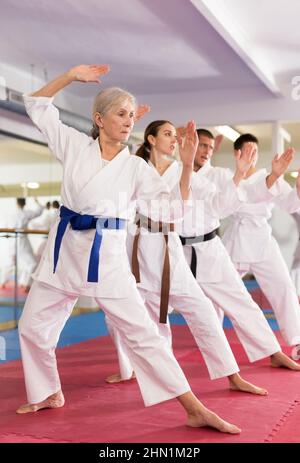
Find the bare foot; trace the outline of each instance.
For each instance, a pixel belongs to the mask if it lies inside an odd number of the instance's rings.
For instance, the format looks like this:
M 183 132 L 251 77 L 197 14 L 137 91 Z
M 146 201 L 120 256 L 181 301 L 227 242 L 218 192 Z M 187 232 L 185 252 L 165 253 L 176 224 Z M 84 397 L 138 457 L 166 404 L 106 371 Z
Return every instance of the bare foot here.
M 121 375 L 120 373 L 114 374 L 110 376 L 105 379 L 106 382 L 111 384 L 114 383 L 118 383 L 131 380 L 136 378 L 134 371 L 131 377 L 131 378 L 126 379 L 122 379 Z
M 267 390 L 256 386 L 245 380 L 237 373 L 229 376 L 228 377 L 230 388 L 231 390 L 235 390 L 254 394 L 259 395 L 264 395 L 264 396 L 268 394 Z
M 209 427 L 217 429 L 219 431 L 224 433 L 237 434 L 241 432 L 241 429 L 234 425 L 222 419 L 216 414 L 207 409 L 203 409 L 205 410 L 196 414 L 189 414 L 188 417 L 187 426 L 194 427 Z
M 300 344 L 298 344 L 292 347 L 292 348 L 290 357 L 295 361 L 299 360 L 300 358 Z
M 65 402 L 64 397 L 62 391 L 58 391 L 57 393 L 53 394 L 40 403 L 34 404 L 25 404 L 21 406 L 17 409 L 16 413 L 21 414 L 29 413 L 31 412 L 35 412 L 41 409 L 48 408 L 58 408 L 63 406 Z
M 280 351 L 272 355 L 271 356 L 271 366 L 276 368 L 280 368 L 280 367 L 289 369 L 297 371 L 300 371 L 300 365 L 290 358 L 287 355 Z

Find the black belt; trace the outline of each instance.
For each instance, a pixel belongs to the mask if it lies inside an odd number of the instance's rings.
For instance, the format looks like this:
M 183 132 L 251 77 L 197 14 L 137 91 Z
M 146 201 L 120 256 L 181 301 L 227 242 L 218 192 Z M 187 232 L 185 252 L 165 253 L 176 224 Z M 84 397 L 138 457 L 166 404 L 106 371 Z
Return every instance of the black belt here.
M 190 267 L 193 274 L 196 279 L 197 269 L 197 257 L 195 249 L 192 245 L 201 242 L 203 242 L 211 240 L 217 236 L 217 233 L 218 229 L 213 230 L 213 231 L 206 234 L 192 237 L 187 237 L 179 236 L 180 239 L 183 246 L 187 245 L 191 245 L 192 250 L 192 254 Z

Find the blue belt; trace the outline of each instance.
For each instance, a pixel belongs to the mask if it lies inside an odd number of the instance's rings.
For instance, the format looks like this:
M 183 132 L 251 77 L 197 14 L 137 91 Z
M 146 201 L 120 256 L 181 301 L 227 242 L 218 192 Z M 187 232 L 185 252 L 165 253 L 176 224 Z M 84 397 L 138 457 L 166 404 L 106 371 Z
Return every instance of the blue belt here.
M 69 222 L 73 230 L 81 230 L 96 229 L 95 235 L 90 255 L 87 282 L 98 282 L 99 255 L 102 239 L 102 229 L 125 229 L 126 220 L 117 218 L 98 218 L 91 215 L 82 215 L 69 209 L 64 206 L 61 206 L 60 211 L 60 221 L 57 230 L 54 249 L 54 264 L 53 273 L 55 273 L 57 265 L 62 240 Z

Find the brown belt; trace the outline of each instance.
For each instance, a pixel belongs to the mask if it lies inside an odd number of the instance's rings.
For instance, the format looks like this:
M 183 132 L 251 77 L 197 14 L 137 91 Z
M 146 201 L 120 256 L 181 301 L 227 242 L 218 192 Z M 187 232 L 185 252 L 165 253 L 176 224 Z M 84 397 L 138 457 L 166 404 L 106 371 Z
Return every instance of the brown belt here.
M 145 228 L 152 232 L 159 232 L 163 233 L 165 241 L 165 254 L 162 275 L 160 306 L 160 316 L 159 323 L 167 323 L 167 318 L 169 301 L 170 283 L 170 265 L 168 243 L 168 233 L 175 230 L 174 223 L 153 222 L 150 218 L 144 216 L 140 216 L 136 222 L 138 229 L 133 242 L 132 263 L 132 271 L 136 279 L 136 283 L 140 283 L 140 274 L 138 258 L 138 245 L 141 227 Z

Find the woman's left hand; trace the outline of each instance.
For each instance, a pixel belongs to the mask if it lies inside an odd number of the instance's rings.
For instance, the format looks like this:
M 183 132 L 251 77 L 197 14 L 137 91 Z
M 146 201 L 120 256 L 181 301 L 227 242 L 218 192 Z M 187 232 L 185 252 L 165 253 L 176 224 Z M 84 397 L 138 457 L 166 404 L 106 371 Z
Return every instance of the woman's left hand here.
M 177 138 L 179 147 L 179 151 L 181 160 L 184 166 L 193 168 L 194 162 L 195 157 L 199 142 L 198 136 L 196 130 L 195 121 L 189 121 L 186 127 L 184 143 L 182 137 L 178 133 Z
M 145 114 L 151 111 L 151 107 L 147 105 L 139 105 L 136 109 L 134 120 L 135 123 L 139 121 Z

